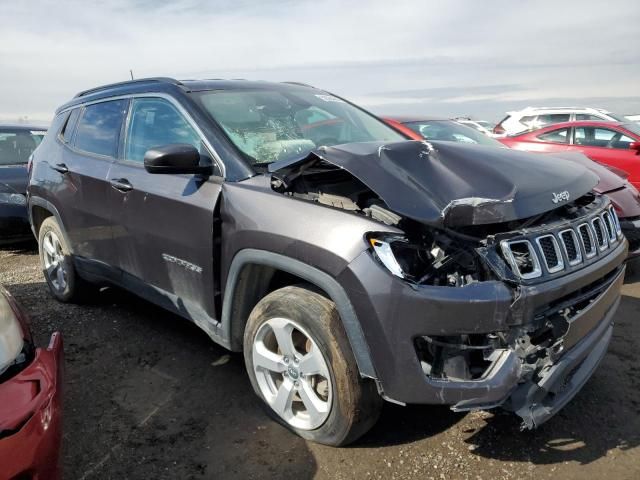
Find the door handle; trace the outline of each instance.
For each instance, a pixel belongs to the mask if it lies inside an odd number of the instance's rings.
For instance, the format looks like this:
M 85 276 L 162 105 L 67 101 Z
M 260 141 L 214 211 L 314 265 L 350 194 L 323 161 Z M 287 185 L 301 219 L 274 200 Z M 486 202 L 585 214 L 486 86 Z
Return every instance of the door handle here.
M 113 188 L 122 192 L 126 192 L 130 191 L 134 188 L 133 187 L 128 180 L 121 178 L 117 179 L 112 179 L 110 182 Z
M 58 172 L 64 174 L 68 172 L 69 170 L 65 163 L 60 163 L 53 165 L 51 168 Z

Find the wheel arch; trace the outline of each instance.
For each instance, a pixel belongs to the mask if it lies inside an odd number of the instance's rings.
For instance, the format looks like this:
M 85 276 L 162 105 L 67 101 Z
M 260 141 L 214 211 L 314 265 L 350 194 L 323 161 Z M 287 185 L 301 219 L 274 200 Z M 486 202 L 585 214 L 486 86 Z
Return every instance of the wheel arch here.
M 295 259 L 277 253 L 255 249 L 246 249 L 236 253 L 229 269 L 225 286 L 221 320 L 222 336 L 228 340 L 230 348 L 235 351 L 241 350 L 244 330 L 249 314 L 258 301 L 273 289 L 274 284 L 284 281 L 280 286 L 295 283 L 295 280 L 306 282 L 318 288 L 335 303 L 347 336 L 361 376 L 371 378 L 377 378 L 368 346 L 354 309 L 344 289 L 333 277 L 318 269 Z
M 53 216 L 56 220 L 64 237 L 64 239 L 69 249 L 72 249 L 72 245 L 69 239 L 58 209 L 50 202 L 40 197 L 31 196 L 29 199 L 29 218 L 33 234 L 37 240 L 39 237 L 39 230 L 42 223 L 46 218 Z

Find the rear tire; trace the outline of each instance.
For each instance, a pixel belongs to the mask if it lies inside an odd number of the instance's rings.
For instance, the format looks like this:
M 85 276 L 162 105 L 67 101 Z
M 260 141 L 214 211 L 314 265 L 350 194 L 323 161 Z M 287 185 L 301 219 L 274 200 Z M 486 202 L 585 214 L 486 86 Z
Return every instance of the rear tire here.
M 85 300 L 95 289 L 90 283 L 79 277 L 75 269 L 68 245 L 60 227 L 54 217 L 47 217 L 41 224 L 38 234 L 38 246 L 41 265 L 44 277 L 51 293 L 58 300 L 66 303 L 71 302 L 78 303 Z
M 246 367 L 255 392 L 265 402 L 267 411 L 277 421 L 303 438 L 330 446 L 342 446 L 353 442 L 372 427 L 380 415 L 382 400 L 372 380 L 361 378 L 335 305 L 332 301 L 314 291 L 298 286 L 288 286 L 275 291 L 263 298 L 251 312 L 244 333 L 244 355 Z

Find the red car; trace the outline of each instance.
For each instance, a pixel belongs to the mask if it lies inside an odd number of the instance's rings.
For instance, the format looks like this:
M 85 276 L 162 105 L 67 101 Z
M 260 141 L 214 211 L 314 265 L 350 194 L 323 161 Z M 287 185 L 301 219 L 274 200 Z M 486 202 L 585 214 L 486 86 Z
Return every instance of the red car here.
M 0 479 L 60 479 L 59 457 L 62 428 L 61 372 L 63 361 L 62 337 L 58 332 L 53 334 L 47 349 L 35 348 L 28 326 L 28 319 L 7 291 L 0 287 Z
M 613 204 L 620 218 L 621 227 L 629 242 L 629 257 L 635 257 L 640 256 L 640 192 L 628 181 L 626 172 L 611 166 L 606 167 L 591 160 L 579 151 L 552 150 L 520 148 L 524 150 L 553 153 L 555 157 L 581 164 L 599 177 L 599 183 L 593 190 L 599 194 L 606 194 Z M 517 139 L 528 134 L 511 137 L 496 139 L 485 136 L 464 125 L 459 124 L 453 120 L 423 117 L 395 117 L 383 119 L 390 125 L 410 138 L 417 140 L 442 141 L 455 141 L 469 143 L 475 143 L 492 147 L 508 146 L 514 148 L 521 144 L 511 144 L 510 140 Z M 611 124 L 620 125 L 613 122 L 575 122 L 568 124 L 558 124 L 538 130 L 537 132 L 546 132 L 569 127 L 579 124 L 604 123 L 610 130 Z M 530 143 L 536 146 L 544 147 L 549 145 L 541 141 Z M 640 156 L 634 160 L 640 164 Z
M 555 124 L 539 129 L 498 139 L 503 143 L 511 148 L 529 151 L 554 153 L 568 151 L 576 151 L 584 154 L 595 161 L 621 169 L 629 174 L 629 180 L 636 188 L 640 188 L 640 125 L 633 123 L 589 121 L 580 121 Z

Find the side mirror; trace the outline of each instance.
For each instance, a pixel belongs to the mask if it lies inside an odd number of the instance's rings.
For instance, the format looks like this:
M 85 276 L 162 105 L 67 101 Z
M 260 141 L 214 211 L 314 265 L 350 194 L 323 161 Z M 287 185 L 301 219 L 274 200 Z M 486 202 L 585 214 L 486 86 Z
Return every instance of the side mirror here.
M 200 159 L 199 151 L 193 146 L 188 144 L 171 144 L 159 147 L 155 147 L 147 151 L 144 156 L 144 166 L 146 171 L 153 174 L 195 174 L 212 175 L 212 166 L 203 166 L 199 165 Z
M 637 141 L 635 142 L 630 143 L 629 147 L 631 150 L 635 150 L 637 155 L 640 155 L 640 142 Z

